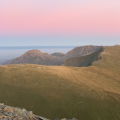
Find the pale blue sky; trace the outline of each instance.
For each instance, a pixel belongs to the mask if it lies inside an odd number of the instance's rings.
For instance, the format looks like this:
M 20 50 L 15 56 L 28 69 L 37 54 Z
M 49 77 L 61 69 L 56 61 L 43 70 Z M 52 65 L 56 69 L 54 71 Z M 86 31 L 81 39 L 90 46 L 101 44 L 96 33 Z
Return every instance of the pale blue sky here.
M 58 36 L 54 37 L 49 36 L 47 37 L 36 37 L 30 36 L 32 37 L 0 37 L 0 46 L 74 46 L 91 45 L 108 45 L 112 46 L 110 45 L 120 44 L 120 37 L 116 36 L 117 37 L 108 36 L 110 37 L 89 37 L 91 36 L 85 37 L 62 37 Z

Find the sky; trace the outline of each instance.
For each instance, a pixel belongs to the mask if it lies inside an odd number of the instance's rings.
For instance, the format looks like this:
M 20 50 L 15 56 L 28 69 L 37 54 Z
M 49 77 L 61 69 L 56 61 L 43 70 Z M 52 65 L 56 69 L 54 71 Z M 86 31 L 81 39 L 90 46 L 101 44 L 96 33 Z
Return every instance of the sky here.
M 120 36 L 101 36 L 103 37 L 99 36 L 85 36 L 81 37 L 77 36 L 39 36 L 41 37 L 37 36 L 25 36 L 19 37 L 21 36 L 12 37 L 14 36 L 10 37 L 11 36 L 7 37 L 0 37 L 0 46 L 76 46 L 93 45 L 99 45 L 108 46 L 112 46 L 116 44 L 120 44 Z
M 76 45 L 81 44 L 79 45 L 92 44 L 98 45 L 102 44 L 107 45 L 120 44 L 120 0 L 0 0 L 0 46 L 6 46 L 39 45 L 49 45 L 47 46 L 56 45 Z M 22 36 L 28 36 L 26 37 L 22 38 L 24 37 Z M 35 36 L 33 37 L 31 39 L 31 36 Z

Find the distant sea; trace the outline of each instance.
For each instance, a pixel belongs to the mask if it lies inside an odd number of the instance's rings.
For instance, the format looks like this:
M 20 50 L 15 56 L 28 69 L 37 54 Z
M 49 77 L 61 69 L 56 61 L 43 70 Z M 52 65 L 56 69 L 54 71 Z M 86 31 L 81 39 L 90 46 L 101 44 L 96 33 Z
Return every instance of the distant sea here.
M 44 53 L 48 53 L 51 54 L 55 52 L 67 53 L 68 51 L 76 47 L 77 46 L 0 46 L 0 61 L 1 59 L 5 60 L 9 60 L 20 56 L 29 50 L 36 49 L 37 49 Z

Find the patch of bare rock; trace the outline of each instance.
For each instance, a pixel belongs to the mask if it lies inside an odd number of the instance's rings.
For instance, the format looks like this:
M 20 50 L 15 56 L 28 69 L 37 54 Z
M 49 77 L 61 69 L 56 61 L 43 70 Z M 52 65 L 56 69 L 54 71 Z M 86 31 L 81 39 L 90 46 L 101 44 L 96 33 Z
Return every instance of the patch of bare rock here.
M 23 109 L 16 107 L 12 107 L 5 105 L 2 103 L 0 103 L 0 120 L 51 120 L 37 115 L 34 115 L 32 111 L 27 111 L 27 110 L 23 108 Z M 68 119 L 65 118 L 61 119 L 61 120 L 78 120 L 74 118 L 72 119 Z M 56 120 L 60 120 L 60 119 L 54 119 Z

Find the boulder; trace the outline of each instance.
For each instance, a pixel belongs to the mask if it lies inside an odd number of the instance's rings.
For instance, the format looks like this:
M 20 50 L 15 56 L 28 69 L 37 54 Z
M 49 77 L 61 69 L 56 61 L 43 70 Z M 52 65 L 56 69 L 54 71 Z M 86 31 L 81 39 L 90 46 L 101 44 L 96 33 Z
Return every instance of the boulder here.
M 3 110 L 3 111 L 8 112 L 13 112 L 11 113 L 15 112 L 12 110 L 14 109 L 8 106 L 6 106 Z

